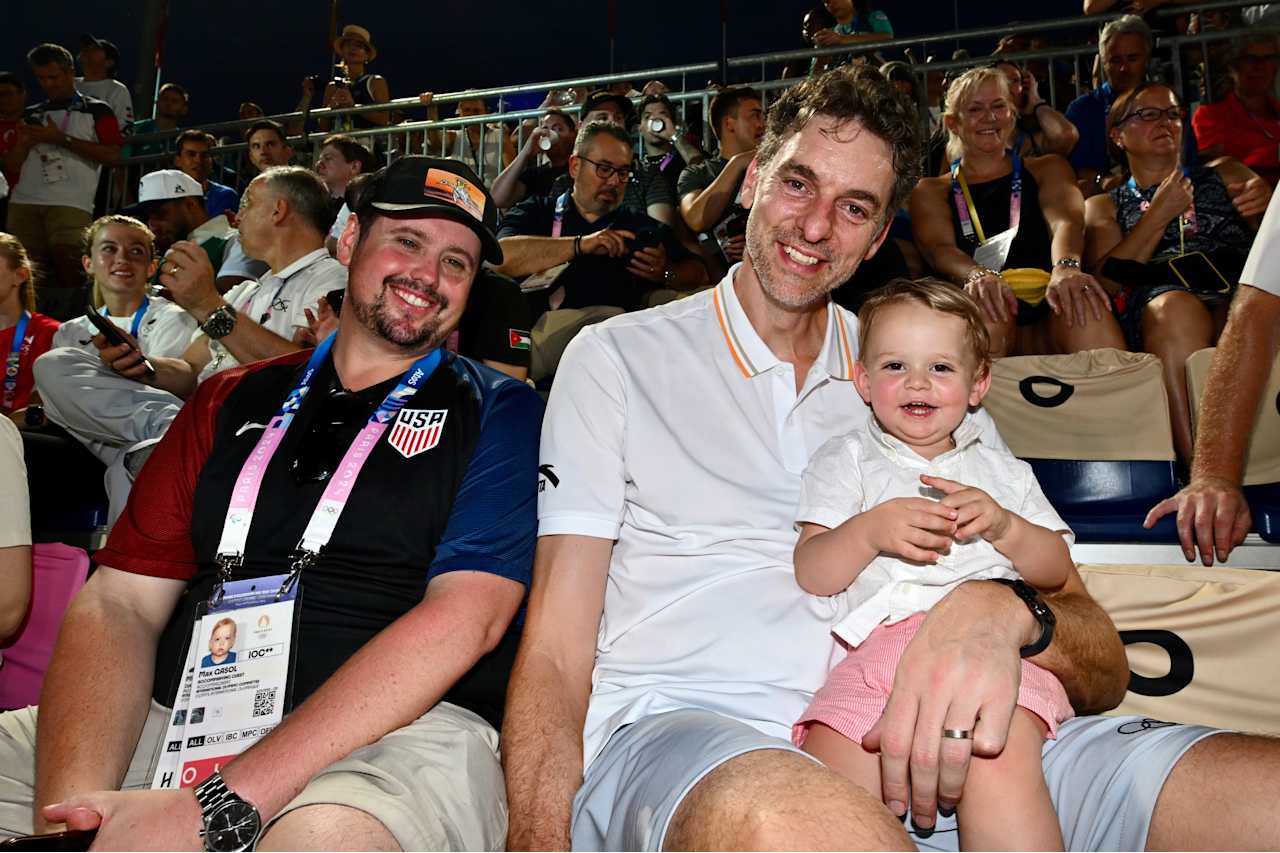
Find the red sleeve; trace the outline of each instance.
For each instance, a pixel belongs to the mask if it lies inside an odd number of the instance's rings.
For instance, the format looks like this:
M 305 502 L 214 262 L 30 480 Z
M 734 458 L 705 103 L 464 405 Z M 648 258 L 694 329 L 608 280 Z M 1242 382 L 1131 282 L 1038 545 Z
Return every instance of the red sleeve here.
M 1225 117 L 1224 112 L 1217 104 L 1207 104 L 1197 109 L 1192 115 L 1192 125 L 1199 151 L 1204 151 L 1227 142 L 1224 133 L 1223 121 Z
M 133 486 L 126 508 L 114 526 L 106 546 L 94 555 L 97 563 L 137 574 L 183 580 L 190 578 L 198 565 L 190 535 L 194 488 L 212 447 L 218 410 L 244 371 L 230 370 L 209 378 L 198 387 L 194 395 L 185 403 L 144 466 Z
M 108 109 L 105 114 L 99 113 L 95 115 L 95 131 L 99 143 L 109 145 L 124 145 L 124 140 L 118 122 L 114 114 Z

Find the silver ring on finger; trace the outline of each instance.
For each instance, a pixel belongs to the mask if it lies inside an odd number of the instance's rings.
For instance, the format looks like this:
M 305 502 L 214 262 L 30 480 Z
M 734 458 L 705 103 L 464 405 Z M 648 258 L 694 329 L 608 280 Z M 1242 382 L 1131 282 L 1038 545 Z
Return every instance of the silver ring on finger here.
M 177 264 L 172 264 L 170 270 L 170 275 L 176 275 L 181 269 Z
M 972 730 L 962 729 L 942 728 L 942 737 L 945 739 L 968 740 L 972 740 Z

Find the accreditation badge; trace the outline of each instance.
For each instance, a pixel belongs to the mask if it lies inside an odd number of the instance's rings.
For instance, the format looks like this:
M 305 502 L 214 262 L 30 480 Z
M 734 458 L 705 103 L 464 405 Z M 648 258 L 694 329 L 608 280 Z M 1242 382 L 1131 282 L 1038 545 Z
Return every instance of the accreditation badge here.
M 163 779 L 158 771 L 153 787 L 194 787 L 273 730 L 281 722 L 289 694 L 291 665 L 295 640 L 295 615 L 300 583 L 285 584 L 289 574 L 226 582 L 223 599 L 214 607 L 201 606 L 186 662 L 187 666 L 160 762 L 169 767 L 169 776 Z M 180 724 L 181 736 L 172 737 Z

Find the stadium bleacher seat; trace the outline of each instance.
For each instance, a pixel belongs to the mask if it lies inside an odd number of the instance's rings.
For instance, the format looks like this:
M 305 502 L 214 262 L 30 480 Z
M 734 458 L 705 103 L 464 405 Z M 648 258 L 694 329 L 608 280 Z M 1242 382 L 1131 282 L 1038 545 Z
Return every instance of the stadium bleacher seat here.
M 1267 542 L 1280 545 L 1280 358 L 1273 367 L 1268 385 L 1263 395 L 1250 439 L 1243 477 L 1244 492 L 1254 518 L 1254 530 Z M 1187 359 L 1186 368 L 1192 412 L 1193 429 L 1198 429 L 1199 405 L 1204 393 L 1214 348 L 1199 350 Z
M 63 543 L 91 550 L 97 531 L 106 523 L 108 502 L 103 481 L 104 465 L 82 445 L 59 428 L 50 425 L 40 431 L 23 430 L 24 453 L 27 465 L 33 541 L 39 543 Z
M 1149 508 L 1178 490 L 1167 399 L 1158 359 L 1151 355 L 1103 349 L 1062 356 L 1037 356 L 1001 358 L 994 364 L 992 388 L 984 403 L 1014 454 L 1031 464 L 1047 497 L 1075 533 L 1078 542 L 1176 542 L 1175 520 L 1167 517 L 1150 530 L 1141 527 Z

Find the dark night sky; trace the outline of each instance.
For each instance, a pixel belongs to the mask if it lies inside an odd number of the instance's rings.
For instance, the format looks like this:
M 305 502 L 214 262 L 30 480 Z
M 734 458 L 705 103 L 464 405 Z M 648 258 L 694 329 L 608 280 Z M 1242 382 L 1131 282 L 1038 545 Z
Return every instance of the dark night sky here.
M 538 4 L 504 0 L 430 0 L 421 3 L 343 1 L 338 22 L 367 26 L 381 55 L 371 67 L 388 78 L 394 98 L 423 90 L 450 91 L 473 86 L 495 86 L 603 73 L 609 70 L 606 0 L 543 0 Z M 328 0 L 224 0 L 218 3 L 171 0 L 163 79 L 184 83 L 192 93 L 191 123 L 231 119 L 240 100 L 257 100 L 271 113 L 293 109 L 304 74 L 328 73 Z M 131 86 L 138 67 L 144 0 L 88 3 L 83 0 L 0 0 L 5 21 L 0 36 L 6 67 L 25 71 L 25 50 L 44 40 L 56 41 L 76 52 L 80 32 L 88 31 L 117 42 L 122 52 L 120 80 Z M 619 0 L 615 66 L 623 70 L 719 60 L 721 35 L 719 0 L 686 0 L 682 2 L 630 2 Z M 798 48 L 800 16 L 818 0 L 729 0 L 728 55 Z M 913 3 L 881 3 L 901 36 L 949 29 L 953 18 L 952 0 L 922 0 Z M 1025 5 L 1008 0 L 961 3 L 961 27 L 987 26 L 1026 16 Z M 1047 0 L 1035 5 L 1041 18 L 1077 14 L 1080 0 Z M 29 93 L 36 98 L 34 80 L 27 74 Z

